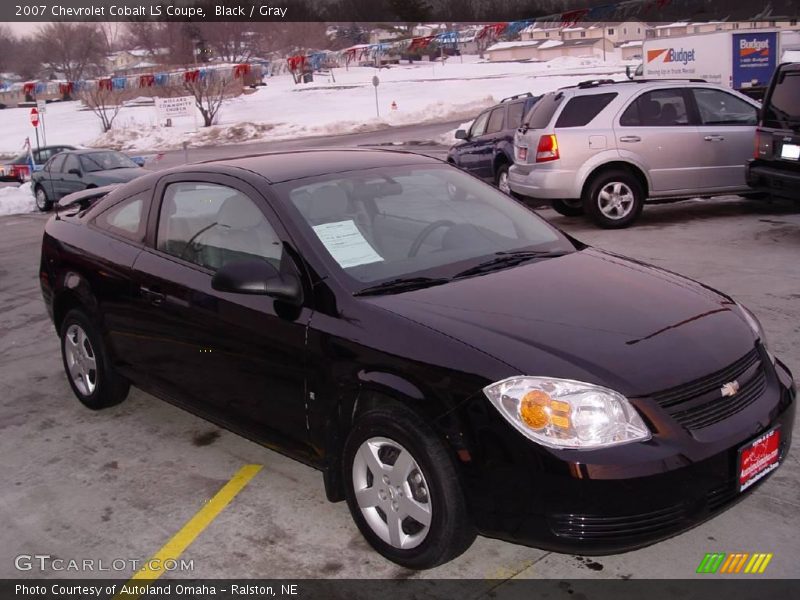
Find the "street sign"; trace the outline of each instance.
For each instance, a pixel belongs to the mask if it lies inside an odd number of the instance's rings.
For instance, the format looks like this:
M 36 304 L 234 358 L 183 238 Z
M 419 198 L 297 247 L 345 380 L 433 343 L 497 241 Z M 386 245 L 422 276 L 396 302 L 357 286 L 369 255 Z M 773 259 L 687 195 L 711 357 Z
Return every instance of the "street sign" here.
M 380 81 L 378 77 L 378 76 L 373 76 L 372 81 L 373 86 L 378 87 Z
M 40 114 L 44 114 L 46 111 L 46 101 L 44 100 L 37 100 L 37 107 L 36 107 L 39 113 Z
M 39 113 L 37 109 L 36 108 L 32 108 L 30 112 L 30 120 L 33 127 L 38 127 L 39 123 Z
M 194 107 L 195 103 L 193 96 L 185 96 L 183 97 L 161 98 L 155 98 L 155 106 L 159 120 L 165 120 L 169 118 L 180 117 L 190 117 L 195 115 Z

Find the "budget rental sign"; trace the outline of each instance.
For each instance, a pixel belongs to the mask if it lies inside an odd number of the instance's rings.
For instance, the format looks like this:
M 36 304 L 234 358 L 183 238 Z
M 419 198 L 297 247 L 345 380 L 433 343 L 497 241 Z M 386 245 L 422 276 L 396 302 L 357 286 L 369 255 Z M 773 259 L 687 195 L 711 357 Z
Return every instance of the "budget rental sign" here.
M 733 87 L 737 89 L 749 87 L 766 86 L 776 68 L 778 49 L 778 32 L 766 32 L 768 33 L 737 34 L 733 35 Z

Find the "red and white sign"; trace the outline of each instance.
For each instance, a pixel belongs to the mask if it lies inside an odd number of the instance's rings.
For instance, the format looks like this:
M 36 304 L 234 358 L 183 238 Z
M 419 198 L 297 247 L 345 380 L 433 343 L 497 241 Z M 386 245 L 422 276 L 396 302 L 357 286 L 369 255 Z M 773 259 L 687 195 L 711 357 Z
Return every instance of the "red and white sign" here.
M 37 109 L 36 108 L 32 108 L 30 114 L 30 120 L 33 127 L 38 127 L 39 121 L 39 113 Z
M 739 491 L 743 491 L 778 467 L 779 463 L 780 429 L 773 429 L 740 449 L 739 454 Z

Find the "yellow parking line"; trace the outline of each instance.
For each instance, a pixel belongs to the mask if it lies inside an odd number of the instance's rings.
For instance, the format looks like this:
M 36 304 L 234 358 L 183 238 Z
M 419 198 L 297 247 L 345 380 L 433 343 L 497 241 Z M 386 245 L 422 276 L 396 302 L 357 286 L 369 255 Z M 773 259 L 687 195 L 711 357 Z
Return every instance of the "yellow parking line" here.
M 127 585 L 135 585 L 141 580 L 153 581 L 163 574 L 165 561 L 177 559 L 198 536 L 222 511 L 262 468 L 262 465 L 251 464 L 241 467 L 233 477 L 152 557 L 145 564 L 142 568 L 132 576 Z M 142 593 L 131 594 L 119 592 L 112 600 L 136 600 Z M 138 583 L 138 588 L 143 584 Z

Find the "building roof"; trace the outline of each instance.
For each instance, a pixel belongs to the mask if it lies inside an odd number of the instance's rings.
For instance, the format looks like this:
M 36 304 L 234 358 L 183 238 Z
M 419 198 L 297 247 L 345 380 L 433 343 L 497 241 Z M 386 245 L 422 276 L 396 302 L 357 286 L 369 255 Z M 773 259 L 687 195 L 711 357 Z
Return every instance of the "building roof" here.
M 520 47 L 536 47 L 540 45 L 541 41 L 532 40 L 534 41 L 524 41 L 504 42 L 500 42 L 493 45 L 486 49 L 490 51 L 502 50 Z

